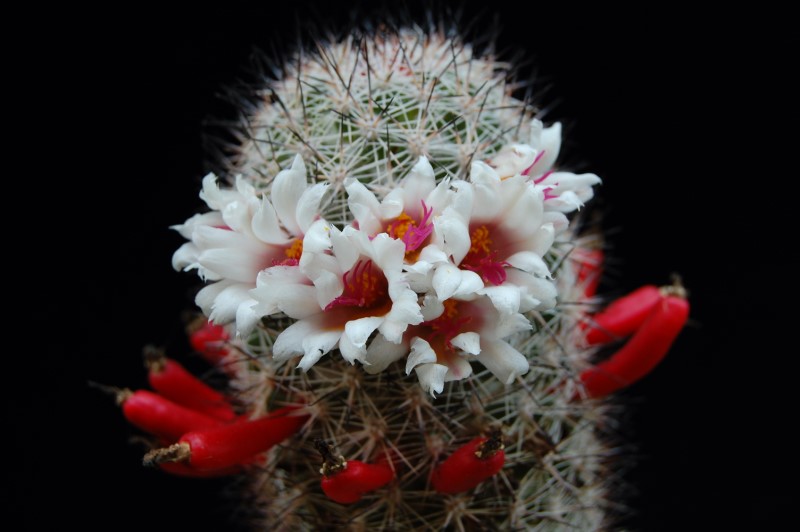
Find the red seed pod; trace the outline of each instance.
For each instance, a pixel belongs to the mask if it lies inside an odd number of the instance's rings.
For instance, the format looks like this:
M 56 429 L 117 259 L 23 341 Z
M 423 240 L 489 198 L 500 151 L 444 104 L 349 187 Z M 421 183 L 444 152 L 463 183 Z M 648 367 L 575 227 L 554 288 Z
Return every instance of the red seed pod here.
M 200 354 L 210 363 L 214 365 L 218 364 L 227 356 L 228 352 L 227 343 L 230 338 L 224 327 L 207 321 L 202 326 L 190 332 L 189 337 L 189 342 L 193 349 Z
M 328 445 L 319 439 L 314 443 L 323 456 L 324 462 L 321 472 L 323 476 L 321 483 L 322 490 L 330 499 L 341 504 L 352 504 L 358 502 L 365 494 L 380 488 L 389 483 L 394 477 L 394 472 L 387 459 L 380 460 L 376 463 L 367 463 L 357 460 L 346 460 L 342 457 L 336 457 L 332 454 Z
M 126 389 L 117 392 L 117 402 L 122 408 L 124 415 L 129 422 L 138 428 L 155 436 L 171 441 L 175 441 L 185 433 L 196 430 L 205 430 L 220 426 L 223 422 L 205 414 L 178 404 L 148 390 L 131 391 Z
M 485 480 L 493 476 L 502 469 L 505 459 L 501 434 L 497 432 L 490 437 L 477 437 L 460 447 L 434 469 L 431 476 L 431 483 L 434 489 L 440 493 L 451 494 L 469 491 Z
M 609 304 L 606 308 L 592 317 L 585 340 L 588 345 L 594 345 L 606 343 L 626 337 L 636 331 L 653 309 L 664 297 L 663 291 L 654 285 L 645 285 L 622 297 Z
M 651 371 L 664 357 L 687 321 L 689 312 L 689 303 L 685 298 L 674 295 L 667 295 L 658 302 L 635 333 L 626 344 L 608 359 L 582 373 L 580 377 L 587 395 L 594 398 L 610 394 L 639 380 Z
M 222 393 L 214 389 L 192 374 L 177 362 L 164 356 L 160 351 L 149 349 L 145 351 L 146 365 L 148 369 L 148 380 L 153 389 L 165 397 L 179 404 L 193 409 L 223 421 L 232 421 L 238 416 Z
M 257 454 L 264 452 L 297 432 L 310 416 L 296 413 L 297 407 L 286 407 L 254 420 L 239 420 L 204 430 L 193 431 L 183 434 L 176 444 L 166 448 L 153 450 L 145 455 L 144 464 L 151 465 L 171 461 L 181 461 L 186 463 L 193 469 L 200 471 L 209 471 L 220 470 L 252 462 Z

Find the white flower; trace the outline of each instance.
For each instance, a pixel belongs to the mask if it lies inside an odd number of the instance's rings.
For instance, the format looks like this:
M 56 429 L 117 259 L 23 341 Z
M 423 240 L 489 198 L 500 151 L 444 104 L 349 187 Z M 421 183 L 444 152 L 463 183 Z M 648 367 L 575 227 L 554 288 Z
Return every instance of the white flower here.
M 222 324 L 235 321 L 238 334 L 246 334 L 253 328 L 260 317 L 275 311 L 263 307 L 258 312 L 253 308 L 257 302 L 249 292 L 255 287 L 259 271 L 278 265 L 296 265 L 301 257 L 303 236 L 318 216 L 319 205 L 326 188 L 324 184 L 307 186 L 305 166 L 299 154 L 294 160 L 291 168 L 280 172 L 274 179 L 269 196 L 256 194 L 255 189 L 240 176 L 236 180 L 236 189 L 220 189 L 213 174 L 205 176 L 200 196 L 212 211 L 192 217 L 183 224 L 172 227 L 189 241 L 176 251 L 173 257 L 173 268 L 186 270 L 197 269 L 201 278 L 212 282 L 197 293 L 196 302 L 212 322 Z
M 449 299 L 443 303 L 428 295 L 423 310 L 426 319 L 422 324 L 409 326 L 399 344 L 378 335 L 368 348 L 365 369 L 368 373 L 378 373 L 410 352 L 406 360 L 406 374 L 414 370 L 422 386 L 432 395 L 443 392 L 444 382 L 467 378 L 472 372 L 470 361 L 474 360 L 482 364 L 504 383 L 509 384 L 518 376 L 526 373 L 529 368 L 527 359 L 502 339 L 517 332 L 532 328 L 529 322 L 521 313 L 500 313 L 486 296 L 479 296 L 472 300 Z
M 557 122 L 546 128 L 540 120 L 533 118 L 530 128 L 530 139 L 529 144 L 515 144 L 502 148 L 497 155 L 486 161 L 497 173 L 502 178 L 509 177 L 520 174 L 526 175 L 535 180 L 550 172 L 560 152 L 561 140 L 561 124 Z
M 430 236 L 433 230 L 433 218 L 442 212 L 453 192 L 449 189 L 449 179 L 445 178 L 437 186 L 433 170 L 427 158 L 423 156 L 406 176 L 402 180 L 397 188 L 392 189 L 380 202 L 366 186 L 357 180 L 351 178 L 345 181 L 348 198 L 348 206 L 354 218 L 354 225 L 371 237 L 381 233 L 386 233 L 391 237 L 402 241 L 406 247 L 405 262 L 414 263 L 422 250 L 430 241 Z
M 367 348 L 367 341 L 376 329 L 387 340 L 399 343 L 407 327 L 423 321 L 416 294 L 409 286 L 402 269 L 405 252 L 405 244 L 383 233 L 371 238 L 364 232 L 348 226 L 343 232 L 320 220 L 309 231 L 300 265 L 303 276 L 292 279 L 283 271 L 266 270 L 258 279 L 259 287 L 252 292 L 255 298 L 266 297 L 265 290 L 261 289 L 268 276 L 278 275 L 283 283 L 282 294 L 268 296 L 281 311 L 298 320 L 280 333 L 273 346 L 273 357 L 278 360 L 286 360 L 298 354 L 303 356 L 298 367 L 306 371 L 329 351 L 337 347 L 345 359 L 352 363 L 358 360 L 365 363 Z M 306 278 L 313 284 L 313 296 L 311 288 Z
M 483 284 L 475 289 L 473 293 L 487 295 L 499 310 L 511 313 L 552 306 L 555 295 L 550 278 L 550 270 L 542 258 L 553 243 L 554 230 L 551 224 L 545 222 L 544 193 L 524 176 L 517 175 L 502 179 L 493 168 L 482 162 L 472 164 L 470 183 L 459 183 L 456 196 L 442 216 L 435 221 L 434 242 L 442 257 L 450 261 L 446 267 L 439 261 L 437 274 L 444 272 L 461 283 L 467 280 L 466 273 L 479 277 Z M 439 288 L 435 286 L 437 294 L 441 296 Z
M 601 183 L 600 177 L 592 173 L 580 174 L 553 170 L 553 166 L 559 154 L 561 143 L 561 124 L 557 122 L 546 129 L 541 121 L 534 119 L 531 124 L 530 145 L 516 144 L 505 147 L 494 157 L 487 162 L 502 179 L 521 174 L 526 176 L 541 189 L 544 195 L 545 211 L 549 211 L 545 216 L 546 222 L 552 223 L 558 234 L 567 228 L 568 222 L 565 216 L 555 213 L 568 213 L 579 209 L 594 196 L 592 186 Z

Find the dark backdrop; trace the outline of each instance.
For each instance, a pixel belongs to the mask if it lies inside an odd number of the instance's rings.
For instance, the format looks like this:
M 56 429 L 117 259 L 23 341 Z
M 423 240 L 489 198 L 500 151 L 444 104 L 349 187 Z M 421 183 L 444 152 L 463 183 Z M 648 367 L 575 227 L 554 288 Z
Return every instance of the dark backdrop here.
M 691 321 L 659 369 L 621 395 L 630 405 L 627 432 L 641 459 L 627 477 L 638 490 L 628 502 L 640 512 L 625 524 L 632 530 L 668 530 L 741 524 L 770 528 L 789 510 L 791 483 L 798 473 L 789 427 L 792 423 L 794 342 L 796 239 L 789 232 L 796 170 L 784 163 L 795 146 L 790 55 L 797 36 L 784 31 L 779 14 L 769 19 L 696 14 L 669 4 L 616 13 L 607 8 L 548 7 L 499 1 L 463 3 L 468 19 L 482 10 L 484 21 L 496 14 L 502 28 L 498 43 L 524 51 L 552 88 L 545 98 L 553 118 L 568 123 L 568 151 L 605 179 L 593 207 L 603 212 L 613 261 L 603 285 L 607 293 L 623 293 L 646 283 L 665 283 L 673 271 L 681 274 L 691 294 Z M 37 192 L 54 201 L 42 214 L 52 231 L 38 264 L 46 270 L 31 316 L 36 334 L 26 339 L 24 369 L 10 377 L 22 392 L 11 395 L 6 407 L 13 423 L 5 499 L 31 530 L 67 524 L 88 530 L 238 530 L 221 481 L 187 481 L 140 468 L 141 448 L 127 440 L 135 434 L 109 399 L 87 386 L 87 380 L 134 388 L 146 385 L 139 352 L 145 343 L 163 344 L 174 354 L 188 351 L 181 324 L 196 278 L 172 271 L 169 258 L 183 240 L 167 228 L 201 209 L 197 185 L 209 167 L 206 138 L 216 120 L 233 117 L 233 110 L 219 95 L 244 77 L 254 48 L 280 48 L 299 21 L 346 22 L 349 7 L 298 0 L 275 7 L 253 3 L 181 10 L 136 4 L 64 18 L 49 56 L 60 68 L 43 77 L 47 123 L 71 146 L 64 167 L 43 165 L 44 153 L 28 160 L 56 185 Z

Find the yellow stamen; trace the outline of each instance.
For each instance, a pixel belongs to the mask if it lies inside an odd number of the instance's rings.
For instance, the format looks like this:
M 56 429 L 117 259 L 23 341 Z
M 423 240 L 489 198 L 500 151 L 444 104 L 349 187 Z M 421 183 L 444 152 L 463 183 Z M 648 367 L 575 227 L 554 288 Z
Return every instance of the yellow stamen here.
M 289 247 L 284 250 L 285 255 L 290 259 L 294 259 L 299 260 L 302 254 L 303 248 L 303 239 L 295 239 Z
M 401 239 L 410 228 L 416 226 L 416 222 L 403 211 L 394 221 L 387 225 L 386 229 L 387 233 L 394 238 Z
M 491 249 L 492 241 L 490 237 L 490 231 L 485 225 L 481 225 L 472 232 L 471 239 L 471 246 L 469 252 L 470 254 L 477 253 L 481 251 L 488 254 Z

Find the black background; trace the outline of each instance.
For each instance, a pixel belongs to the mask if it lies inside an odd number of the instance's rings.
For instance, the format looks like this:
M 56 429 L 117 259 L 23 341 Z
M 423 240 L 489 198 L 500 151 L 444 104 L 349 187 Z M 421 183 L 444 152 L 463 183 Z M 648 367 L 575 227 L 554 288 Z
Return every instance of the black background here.
M 794 387 L 797 245 L 790 233 L 797 170 L 787 161 L 796 148 L 795 111 L 789 97 L 798 93 L 790 78 L 798 38 L 784 29 L 781 15 L 746 18 L 730 12 L 703 16 L 672 4 L 616 13 L 607 8 L 588 10 L 495 2 L 464 2 L 465 19 L 500 20 L 499 45 L 524 52 L 551 88 L 542 102 L 552 107 L 548 119 L 567 123 L 566 156 L 604 178 L 593 208 L 602 211 L 611 249 L 604 292 L 618 295 L 646 283 L 664 283 L 677 271 L 691 293 L 691 321 L 660 368 L 621 395 L 630 404 L 627 435 L 638 447 L 639 461 L 628 477 L 637 490 L 628 502 L 640 512 L 624 524 L 633 531 L 741 525 L 771 528 L 787 516 L 798 471 L 792 435 Z M 27 192 L 47 197 L 37 213 L 51 228 L 33 268 L 38 292 L 25 322 L 35 330 L 12 360 L 11 380 L 16 385 L 5 406 L 13 428 L 3 497 L 26 530 L 73 524 L 85 530 L 239 530 L 234 510 L 223 495 L 226 482 L 175 479 L 140 467 L 142 451 L 113 401 L 87 386 L 88 381 L 135 388 L 146 385 L 140 354 L 144 343 L 162 344 L 177 357 L 189 354 L 181 328 L 196 279 L 173 271 L 169 259 L 183 240 L 168 228 L 200 210 L 199 181 L 209 168 L 208 135 L 218 131 L 214 122 L 235 116 L 221 94 L 245 78 L 254 49 L 280 50 L 308 20 L 339 25 L 370 2 L 339 4 L 298 0 L 278 7 L 253 3 L 181 10 L 135 4 L 89 13 L 64 13 L 48 53 L 36 57 L 41 125 L 69 150 L 55 158 L 38 142 L 26 163 L 47 185 Z

